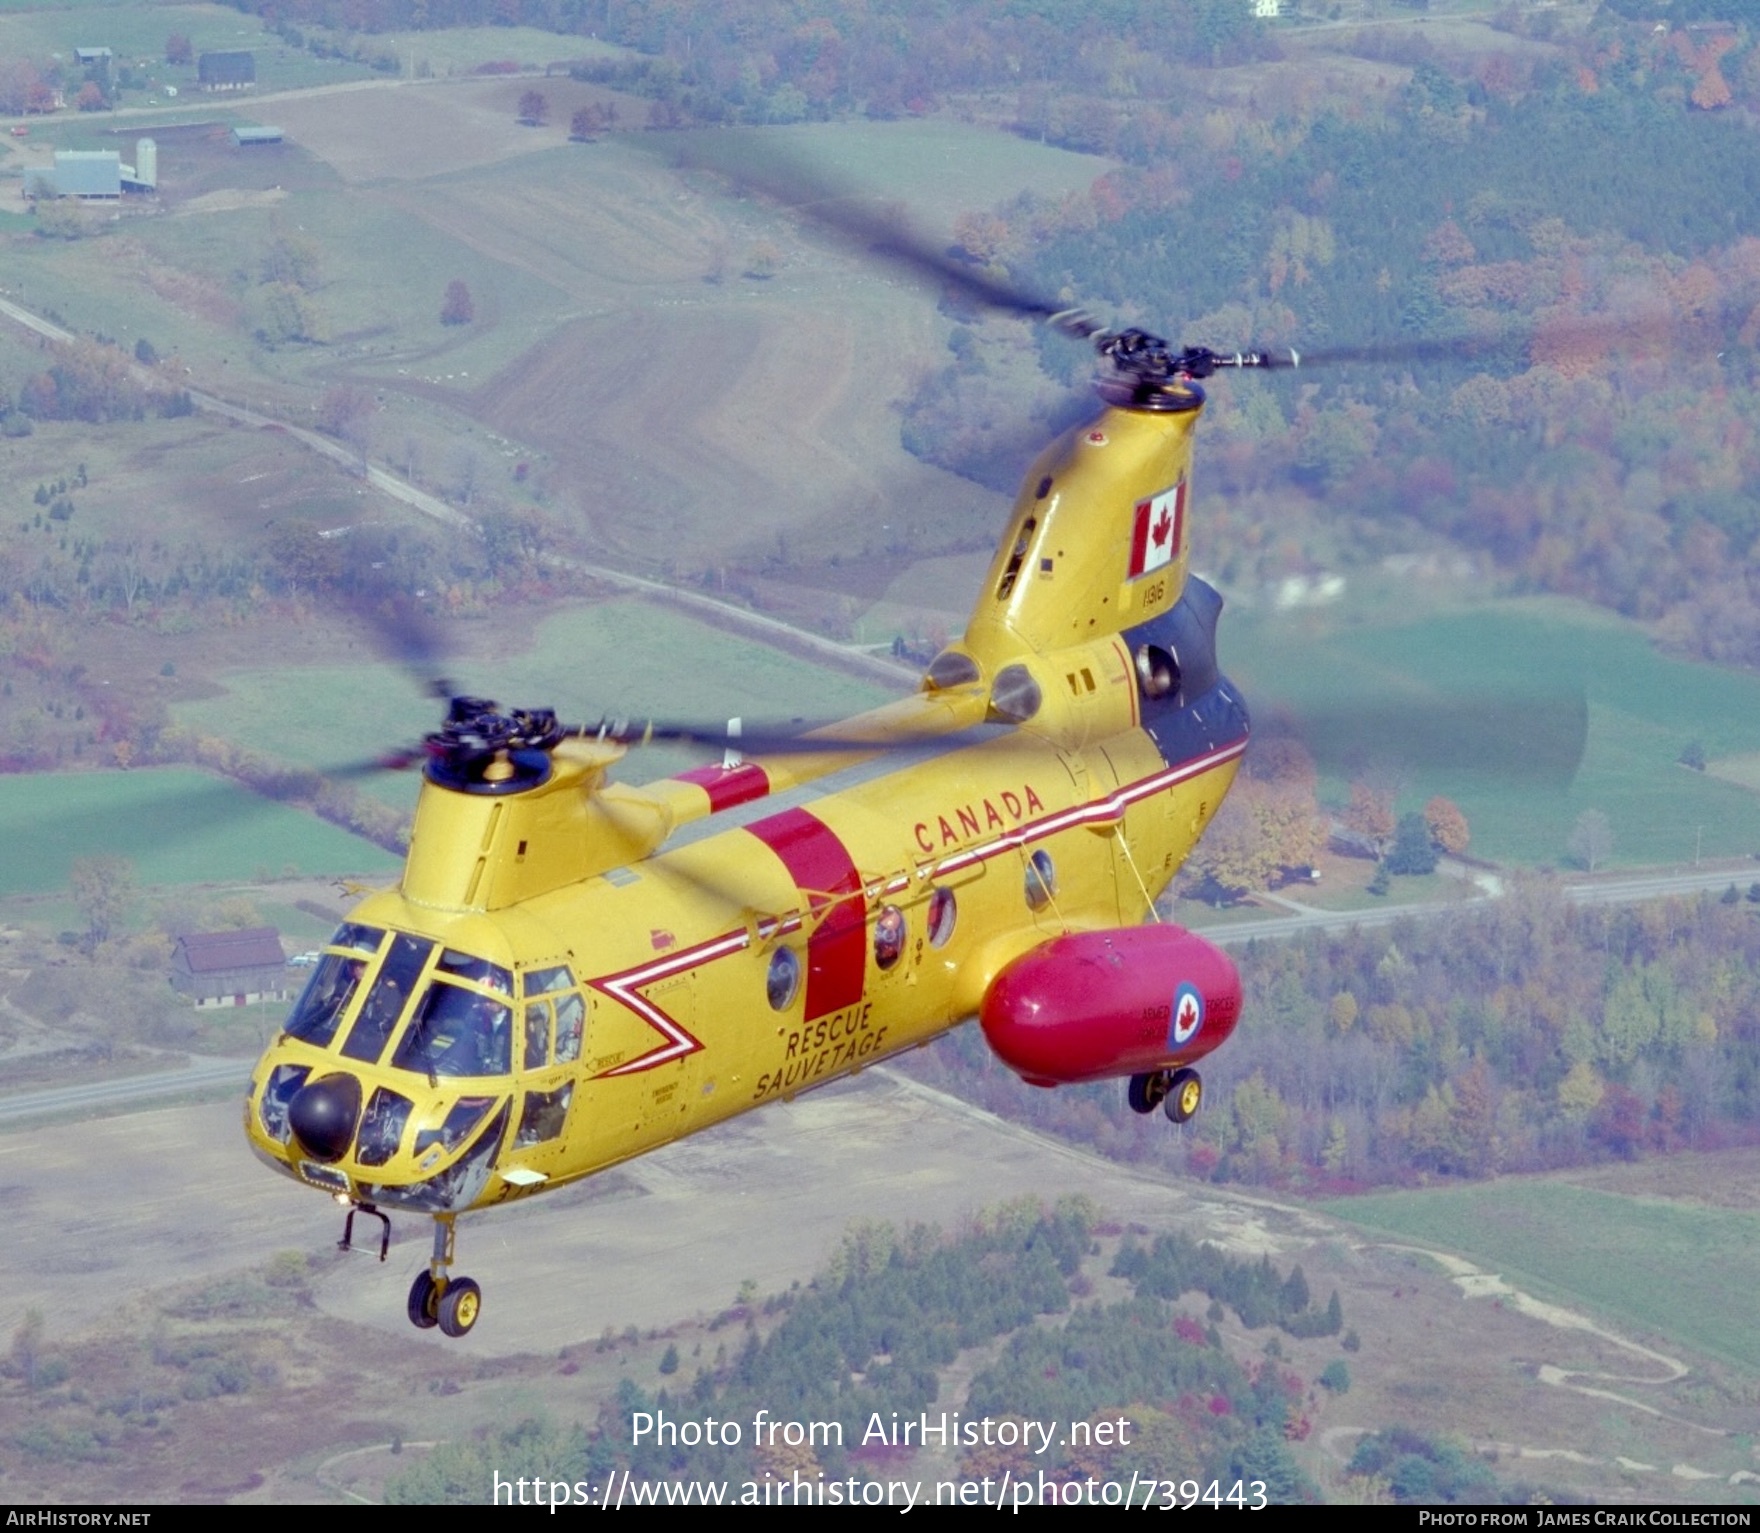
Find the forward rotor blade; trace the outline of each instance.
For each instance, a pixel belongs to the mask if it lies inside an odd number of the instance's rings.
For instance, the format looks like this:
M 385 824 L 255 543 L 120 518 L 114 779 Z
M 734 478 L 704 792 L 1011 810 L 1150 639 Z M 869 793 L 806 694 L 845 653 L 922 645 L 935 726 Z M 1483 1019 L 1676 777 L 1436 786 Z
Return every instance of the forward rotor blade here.
M 869 755 L 921 749 L 926 741 L 946 737 L 902 735 L 874 736 L 818 735 L 810 731 L 830 727 L 797 721 L 781 724 L 742 722 L 737 733 L 730 733 L 725 724 L 713 726 L 673 721 L 606 720 L 603 724 L 568 729 L 569 736 L 600 738 L 635 748 L 653 744 L 690 744 L 717 751 L 730 749 L 744 757 L 817 754 Z

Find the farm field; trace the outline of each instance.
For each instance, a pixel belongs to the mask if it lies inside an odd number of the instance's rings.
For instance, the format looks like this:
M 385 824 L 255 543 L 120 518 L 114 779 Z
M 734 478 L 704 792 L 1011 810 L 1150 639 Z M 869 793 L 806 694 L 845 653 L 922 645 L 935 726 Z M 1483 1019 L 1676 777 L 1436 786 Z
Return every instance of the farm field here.
M 54 54 L 70 55 L 75 47 L 110 47 L 119 61 L 150 60 L 149 76 L 153 89 L 169 83 L 198 102 L 207 99 L 195 93 L 197 66 L 165 64 L 165 41 L 172 32 L 188 36 L 195 56 L 205 51 L 248 49 L 256 55 L 259 94 L 366 77 L 370 70 L 354 61 L 318 58 L 288 45 L 265 28 L 257 18 L 222 5 L 117 3 L 112 0 L 96 0 L 90 4 L 44 6 L 0 5 L 0 57 L 45 58 Z M 120 104 L 128 108 L 146 104 L 149 90 L 124 92 Z
M 413 1333 L 403 1316 L 404 1290 L 427 1249 L 425 1221 L 399 1219 L 390 1263 L 336 1257 L 337 1210 L 323 1199 L 252 1164 L 237 1138 L 236 1105 L 226 1102 L 7 1132 L 20 1303 L 45 1305 L 51 1346 L 91 1403 L 143 1386 L 169 1396 L 152 1449 L 77 1463 L 14 1455 L 8 1473 L 19 1498 L 63 1493 L 76 1474 L 89 1497 L 219 1496 L 261 1503 L 336 1498 L 338 1482 L 368 1496 L 421 1455 L 419 1443 L 536 1417 L 591 1423 L 622 1377 L 653 1390 L 666 1346 L 706 1363 L 732 1332 L 719 1317 L 748 1277 L 762 1293 L 808 1279 L 855 1220 L 957 1224 L 1006 1196 L 1084 1194 L 1150 1232 L 1173 1229 L 1217 1242 L 1231 1256 L 1301 1264 L 1316 1295 L 1336 1288 L 1361 1348 L 1348 1355 L 1349 1393 L 1319 1392 L 1299 1459 L 1332 1495 L 1357 1435 L 1394 1424 L 1448 1434 L 1497 1459 L 1498 1477 L 1591 1497 L 1713 1503 L 1750 1493 L 1749 1398 L 1694 1353 L 1664 1361 L 1571 1311 L 1538 1312 L 1470 1294 L 1425 1256 L 1306 1209 L 1103 1163 L 879 1070 L 651 1155 L 582 1186 L 466 1224 L 460 1246 L 489 1296 L 482 1325 L 460 1343 Z M 179 1393 L 201 1347 L 235 1349 L 277 1368 L 273 1384 L 210 1400 Z M 0 1429 L 10 1436 L 49 1408 L 64 1427 L 92 1412 L 61 1390 L 44 1407 L 17 1390 L 0 1397 Z M 1308 1381 L 1340 1354 L 1336 1338 L 1280 1339 L 1284 1365 Z M 1255 1357 L 1267 1339 L 1226 1317 L 1220 1329 L 1232 1353 Z M 1091 1268 L 1097 1302 L 1117 1298 L 1108 1236 Z M 117 1280 L 129 1260 L 154 1280 L 118 1315 Z M 1740 1178 L 1753 1167 L 1741 1155 L 1704 1158 L 1705 1175 Z M 944 1399 L 957 1410 L 969 1365 L 944 1374 Z M 196 1242 L 188 1234 L 220 1202 L 230 1213 Z M 156 1350 L 138 1345 L 143 1322 L 169 1344 Z M 965 1172 L 975 1163 L 996 1168 L 982 1189 Z M 74 1228 L 58 1227 L 53 1209 L 80 1208 Z M 294 1273 L 310 1301 L 281 1286 Z
M 564 34 L 523 26 L 462 26 L 439 30 L 374 32 L 372 45 L 396 56 L 418 76 L 467 73 L 481 64 L 512 60 L 527 69 L 542 69 L 551 64 L 585 59 L 629 56 L 629 50 L 590 37 Z
M 232 783 L 191 770 L 157 769 L 122 772 L 60 773 L 0 776 L 0 842 L 7 850 L 0 867 L 0 894 L 48 892 L 65 886 L 72 862 L 83 857 L 119 856 L 133 861 L 139 881 L 149 884 L 238 881 L 296 870 L 305 874 L 385 874 L 399 863 L 382 849 L 310 815 L 265 801 Z
M 1337 732 L 1363 731 L 1366 717 L 1391 738 L 1398 734 L 1401 704 L 1433 708 L 1450 700 L 1509 699 L 1512 729 L 1545 730 L 1537 714 L 1584 689 L 1588 705 L 1588 742 L 1580 772 L 1567 791 L 1440 767 L 1407 773 L 1400 807 L 1417 808 L 1434 792 L 1456 799 L 1470 819 L 1474 855 L 1521 864 L 1562 862 L 1576 817 L 1591 808 L 1606 814 L 1613 830 L 1613 864 L 1689 864 L 1698 848 L 1709 858 L 1760 852 L 1760 794 L 1678 765 L 1681 750 L 1697 739 L 1712 760 L 1760 749 L 1760 677 L 1667 657 L 1637 626 L 1566 600 L 1492 601 L 1411 619 L 1386 616 L 1352 625 L 1343 607 L 1291 617 L 1239 611 L 1225 616 L 1218 645 L 1225 669 L 1263 713 L 1275 704 L 1343 720 Z M 1376 760 L 1376 741 L 1364 743 L 1365 762 Z M 1390 739 L 1385 755 L 1397 758 L 1397 742 Z
M 1377 1233 L 1455 1251 L 1520 1286 L 1533 1286 L 1543 1297 L 1579 1301 L 1621 1326 L 1634 1326 L 1760 1374 L 1760 1305 L 1753 1282 L 1754 1252 L 1760 1248 L 1760 1212 L 1633 1195 L 1539 1179 L 1506 1180 L 1439 1191 L 1368 1195 L 1318 1204 L 1329 1215 Z
M 358 380 L 382 395 L 375 454 L 399 463 L 408 440 L 450 442 L 425 453 L 427 475 L 453 489 L 461 443 L 489 461 L 505 452 L 536 463 L 534 483 L 590 545 L 651 570 L 668 562 L 693 570 L 721 560 L 852 560 L 894 548 L 928 554 L 990 534 L 1001 513 L 996 496 L 904 454 L 891 407 L 941 346 L 945 325 L 929 294 L 829 249 L 782 211 L 699 172 L 679 180 L 655 162 L 694 139 L 565 144 L 573 97 L 608 99 L 598 88 L 550 79 L 551 125 L 528 129 L 513 120 L 521 81 L 492 78 L 278 98 L 273 114 L 291 140 L 274 151 L 237 152 L 219 127 L 166 135 L 159 202 L 175 216 L 125 219 L 100 236 L 63 245 L 19 242 L 6 286 L 20 300 L 131 345 L 144 335 L 164 352 L 174 337 L 195 383 L 296 418 L 333 382 Z M 1086 184 L 1110 164 L 973 125 L 934 121 L 832 125 L 819 135 L 785 129 L 728 134 L 723 145 L 771 144 L 864 193 L 918 204 L 931 228 L 1028 187 L 1051 193 Z M 284 234 L 315 243 L 322 265 L 312 297 L 330 344 L 266 349 L 256 344 L 264 253 Z M 475 298 L 477 322 L 452 330 L 439 325 L 440 294 L 457 277 Z M 759 245 L 775 249 L 779 265 L 765 281 L 742 275 Z
M 716 722 L 735 716 L 774 722 L 797 716 L 819 721 L 846 716 L 898 696 L 642 601 L 623 600 L 567 609 L 534 624 L 528 650 L 486 658 L 479 654 L 448 663 L 458 687 L 512 706 L 552 706 L 564 720 L 583 723 L 605 715 Z M 216 678 L 226 694 L 180 704 L 173 713 L 179 723 L 277 757 L 320 769 L 418 739 L 438 725 L 437 704 L 419 694 L 403 673 L 390 665 L 319 666 L 224 671 Z M 656 747 L 633 752 L 616 775 L 639 783 L 707 759 L 707 753 Z M 413 807 L 418 778 L 412 774 L 369 777 L 362 786 L 388 802 Z

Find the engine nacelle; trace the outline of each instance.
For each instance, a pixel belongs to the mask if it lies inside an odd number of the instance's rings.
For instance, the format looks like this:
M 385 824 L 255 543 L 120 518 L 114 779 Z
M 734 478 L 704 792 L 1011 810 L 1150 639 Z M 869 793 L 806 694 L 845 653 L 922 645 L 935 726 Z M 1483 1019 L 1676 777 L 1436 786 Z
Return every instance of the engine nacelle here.
M 1212 944 L 1176 925 L 1155 925 L 1064 935 L 1012 961 L 993 981 L 980 1005 L 980 1023 L 994 1053 L 1031 1084 L 1047 1086 L 1147 1073 L 1186 1065 L 1215 1049 L 1232 1033 L 1240 1014 L 1242 993 L 1238 972 L 1230 959 Z

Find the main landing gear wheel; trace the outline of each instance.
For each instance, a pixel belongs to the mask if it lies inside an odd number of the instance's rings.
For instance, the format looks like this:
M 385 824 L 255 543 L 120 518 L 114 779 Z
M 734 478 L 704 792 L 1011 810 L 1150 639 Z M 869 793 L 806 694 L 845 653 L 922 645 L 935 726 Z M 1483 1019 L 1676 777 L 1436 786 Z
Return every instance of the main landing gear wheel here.
M 1198 1111 L 1202 1101 L 1202 1082 L 1198 1072 L 1190 1069 L 1183 1069 L 1173 1074 L 1164 1104 L 1164 1112 L 1168 1119 L 1175 1124 L 1182 1124 L 1190 1120 Z
M 481 1290 L 476 1282 L 468 1278 L 460 1278 L 449 1281 L 438 1305 L 438 1323 L 444 1334 L 454 1338 L 461 1337 L 469 1332 L 477 1321 L 481 1307 Z
M 440 1286 L 430 1272 L 424 1270 L 418 1274 L 411 1287 L 407 1303 L 407 1313 L 412 1324 L 421 1329 L 431 1329 L 439 1323 Z
M 1169 1093 L 1172 1077 L 1170 1072 L 1163 1070 L 1132 1075 L 1127 1086 L 1127 1103 L 1134 1112 L 1141 1115 L 1151 1114 L 1160 1106 Z

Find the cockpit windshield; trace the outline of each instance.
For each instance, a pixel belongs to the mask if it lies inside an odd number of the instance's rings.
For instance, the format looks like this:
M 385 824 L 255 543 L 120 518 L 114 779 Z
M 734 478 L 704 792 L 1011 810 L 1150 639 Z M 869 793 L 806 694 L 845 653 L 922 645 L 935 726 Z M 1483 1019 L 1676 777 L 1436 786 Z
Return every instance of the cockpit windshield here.
M 343 1056 L 368 1063 L 378 1060 L 404 1011 L 405 1004 L 415 987 L 434 945 L 431 941 L 407 934 L 398 934 L 392 941 L 371 989 L 342 1047 Z
M 507 1004 L 476 991 L 435 979 L 422 997 L 392 1061 L 395 1067 L 439 1076 L 462 1077 L 510 1074 L 512 1066 L 511 1009 Z
M 327 1046 L 334 1035 L 341 1017 L 352 1000 L 367 966 L 367 960 L 358 956 L 326 954 L 318 963 L 288 1018 L 284 1030 L 289 1035 L 318 1047 Z

